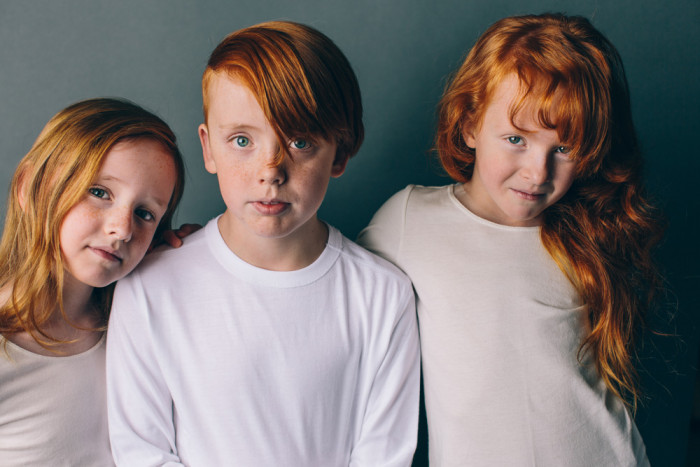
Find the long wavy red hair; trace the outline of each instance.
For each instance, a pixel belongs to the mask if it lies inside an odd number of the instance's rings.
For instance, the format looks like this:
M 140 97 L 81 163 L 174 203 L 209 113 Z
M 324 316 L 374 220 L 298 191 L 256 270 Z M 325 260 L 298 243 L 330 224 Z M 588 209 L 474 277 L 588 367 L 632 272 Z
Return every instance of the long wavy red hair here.
M 640 394 L 635 366 L 635 342 L 644 324 L 646 312 L 661 282 L 651 252 L 662 236 L 662 226 L 658 213 L 645 193 L 642 177 L 642 161 L 632 119 L 628 86 L 621 58 L 613 45 L 584 18 L 552 14 L 504 18 L 492 25 L 478 40 L 447 86 L 439 106 L 436 149 L 445 170 L 455 181 L 466 182 L 471 178 L 476 153 L 466 145 L 462 135 L 466 128 L 477 130 L 496 86 L 507 76 L 517 74 L 521 85 L 520 97 L 511 108 L 511 119 L 528 104 L 533 104 L 542 127 L 556 130 L 560 139 L 567 143 L 577 164 L 576 180 L 565 196 L 544 212 L 541 237 L 545 247 L 578 291 L 587 307 L 590 329 L 579 351 L 579 358 L 590 351 L 601 376 L 610 390 L 635 409 Z

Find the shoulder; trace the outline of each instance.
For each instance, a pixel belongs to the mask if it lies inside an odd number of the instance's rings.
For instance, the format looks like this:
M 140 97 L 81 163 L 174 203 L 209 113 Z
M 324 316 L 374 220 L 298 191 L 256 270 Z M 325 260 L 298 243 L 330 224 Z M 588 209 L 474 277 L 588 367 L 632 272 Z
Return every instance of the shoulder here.
M 371 223 L 373 224 L 390 219 L 396 220 L 405 216 L 407 212 L 432 207 L 444 203 L 449 199 L 452 188 L 452 185 L 442 186 L 432 186 L 428 187 L 419 185 L 408 185 L 407 187 L 396 193 L 387 200 L 376 213 Z M 392 224 L 396 224 L 395 220 Z
M 400 269 L 390 262 L 383 258 L 369 251 L 341 234 L 336 230 L 340 238 L 340 243 L 336 246 L 339 250 L 338 267 L 351 271 L 355 271 L 368 281 L 396 284 L 399 288 L 411 288 L 411 284 L 408 278 Z M 334 247 L 332 246 L 329 241 L 329 246 Z
M 155 294 L 185 294 L 192 291 L 191 285 L 208 272 L 216 270 L 216 255 L 212 252 L 211 229 L 217 227 L 214 219 L 203 228 L 184 239 L 183 245 L 178 248 L 169 248 L 147 254 L 137 268 L 128 275 L 116 283 L 114 306 L 121 302 L 121 298 L 127 294 L 134 294 L 142 299 Z
M 198 258 L 200 258 L 209 250 L 210 246 L 209 237 L 212 235 L 210 231 L 212 227 L 216 228 L 216 224 L 215 220 L 211 220 L 203 228 L 183 239 L 183 244 L 178 248 L 167 247 L 147 254 L 132 275 L 136 273 L 143 275 L 148 275 L 150 271 L 154 270 L 159 271 L 172 269 L 174 267 L 181 267 L 183 263 L 191 262 Z
M 358 236 L 358 242 L 363 246 L 397 264 L 401 265 L 401 255 L 405 235 L 425 224 L 427 219 L 449 201 L 452 185 L 435 187 L 428 187 L 417 185 L 410 185 L 391 196 L 375 214 L 368 225 Z

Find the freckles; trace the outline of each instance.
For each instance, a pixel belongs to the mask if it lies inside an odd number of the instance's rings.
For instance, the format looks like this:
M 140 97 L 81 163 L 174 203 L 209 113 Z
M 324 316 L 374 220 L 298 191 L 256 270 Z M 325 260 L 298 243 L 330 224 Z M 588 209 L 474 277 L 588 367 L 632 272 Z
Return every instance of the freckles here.
M 71 218 L 80 217 L 87 220 L 94 220 L 100 218 L 100 210 L 90 204 L 87 200 L 84 200 L 79 202 L 70 209 L 66 215 L 65 220 L 67 220 Z
M 95 207 L 87 205 L 88 206 L 83 206 L 81 210 L 83 212 L 79 213 L 85 218 L 89 220 L 96 220 L 100 218 L 101 216 L 101 210 Z

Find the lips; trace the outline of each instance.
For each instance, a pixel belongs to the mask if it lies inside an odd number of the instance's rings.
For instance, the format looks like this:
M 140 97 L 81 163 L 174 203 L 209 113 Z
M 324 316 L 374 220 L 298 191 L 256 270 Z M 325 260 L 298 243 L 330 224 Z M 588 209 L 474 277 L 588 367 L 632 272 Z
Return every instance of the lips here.
M 515 194 L 520 198 L 529 201 L 537 201 L 544 197 L 546 193 L 533 193 L 522 191 L 516 189 L 512 189 Z
M 100 257 L 109 261 L 116 262 L 121 262 L 122 259 L 118 251 L 105 247 L 88 247 L 91 251 Z
M 278 215 L 283 213 L 289 208 L 290 204 L 288 203 L 277 200 L 260 200 L 252 203 L 253 207 L 261 214 L 266 215 Z

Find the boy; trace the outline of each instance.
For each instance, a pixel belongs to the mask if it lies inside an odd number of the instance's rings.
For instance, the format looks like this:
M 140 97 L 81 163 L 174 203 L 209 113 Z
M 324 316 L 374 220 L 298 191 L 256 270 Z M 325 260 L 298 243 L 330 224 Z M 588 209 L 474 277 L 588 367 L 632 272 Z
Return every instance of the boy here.
M 348 159 L 358 151 L 363 135 L 359 86 L 346 58 L 327 37 L 310 27 L 288 22 L 270 22 L 230 34 L 212 53 L 203 77 L 204 123 L 198 127 L 206 170 L 216 174 L 227 210 L 189 238 L 180 249 L 153 254 L 138 271 L 119 283 L 114 300 L 107 350 L 110 437 L 116 462 L 122 465 L 283 465 L 296 466 L 409 465 L 416 443 L 419 377 L 419 347 L 411 282 L 393 266 L 360 248 L 316 217 L 330 178 L 342 175 Z

